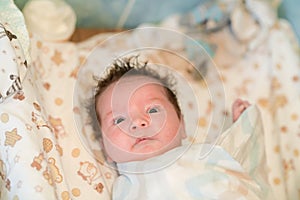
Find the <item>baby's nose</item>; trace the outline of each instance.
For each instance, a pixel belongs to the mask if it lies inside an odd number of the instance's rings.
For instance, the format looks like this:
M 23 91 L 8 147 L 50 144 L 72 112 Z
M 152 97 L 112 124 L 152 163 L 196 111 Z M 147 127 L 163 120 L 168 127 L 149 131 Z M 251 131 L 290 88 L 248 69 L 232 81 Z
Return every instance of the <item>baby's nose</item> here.
M 141 128 L 145 128 L 149 126 L 150 122 L 150 120 L 148 116 L 140 116 L 132 120 L 131 127 L 130 125 L 130 130 L 133 131 L 137 130 Z

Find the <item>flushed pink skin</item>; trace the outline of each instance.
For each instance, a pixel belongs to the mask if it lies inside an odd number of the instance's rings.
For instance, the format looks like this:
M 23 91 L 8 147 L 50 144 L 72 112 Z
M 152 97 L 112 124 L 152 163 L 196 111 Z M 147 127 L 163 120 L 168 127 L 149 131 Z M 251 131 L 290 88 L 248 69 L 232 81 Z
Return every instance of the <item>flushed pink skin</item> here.
M 179 118 L 173 105 L 169 100 L 163 87 L 156 79 L 140 75 L 138 76 L 132 76 L 123 78 L 119 81 L 111 84 L 98 98 L 96 104 L 96 110 L 101 121 L 101 129 L 103 137 L 103 145 L 107 155 L 110 160 L 121 163 L 131 161 L 144 160 L 151 157 L 162 154 L 176 147 L 181 145 L 182 139 L 186 137 L 182 115 Z M 122 119 L 120 123 L 116 124 L 117 119 Z

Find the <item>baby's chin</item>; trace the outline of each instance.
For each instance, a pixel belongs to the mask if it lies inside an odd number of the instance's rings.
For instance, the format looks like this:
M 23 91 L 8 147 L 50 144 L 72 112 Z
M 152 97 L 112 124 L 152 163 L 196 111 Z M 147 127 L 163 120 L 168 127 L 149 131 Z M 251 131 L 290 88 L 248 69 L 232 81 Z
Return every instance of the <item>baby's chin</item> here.
M 148 141 L 135 146 L 132 149 L 132 151 L 128 153 L 128 155 L 127 159 L 123 157 L 122 162 L 123 162 L 142 161 L 153 157 L 161 155 L 171 149 L 166 146 L 164 146 L 160 143 L 156 141 Z
M 146 139 L 137 143 L 132 146 L 131 151 L 132 153 L 145 154 L 151 154 L 161 150 L 163 146 L 160 141 L 151 139 Z

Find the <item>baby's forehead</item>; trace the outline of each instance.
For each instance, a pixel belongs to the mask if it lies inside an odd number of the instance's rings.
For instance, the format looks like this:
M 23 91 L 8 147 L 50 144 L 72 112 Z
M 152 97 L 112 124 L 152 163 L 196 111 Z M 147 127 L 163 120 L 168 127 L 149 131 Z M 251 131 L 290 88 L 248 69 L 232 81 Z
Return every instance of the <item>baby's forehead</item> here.
M 119 94 L 131 94 L 137 92 L 141 90 L 155 90 L 164 91 L 165 89 L 165 87 L 160 80 L 148 76 L 140 75 L 131 75 L 133 76 L 129 76 L 123 77 L 113 84 L 111 88 L 112 91 Z
M 117 81 L 112 84 L 101 94 L 97 100 L 97 104 L 100 105 L 112 106 L 116 108 L 121 105 L 122 106 L 127 105 L 124 107 L 128 106 L 128 102 L 143 102 L 141 101 L 148 102 L 154 99 L 167 100 L 168 96 L 165 88 L 161 82 L 155 78 L 150 77 L 146 76 L 135 76 L 131 76 L 125 77 L 121 80 Z
M 146 75 L 127 75 L 122 77 L 117 81 L 116 85 L 120 84 L 121 85 L 132 85 L 141 86 L 151 84 L 158 84 L 163 86 L 162 82 L 156 78 L 151 77 Z
M 133 99 L 133 97 L 142 96 L 140 95 L 147 96 L 156 96 L 161 98 L 164 97 L 168 98 L 168 93 L 165 87 L 160 80 L 154 77 L 150 77 L 146 75 L 132 75 L 128 76 L 123 76 L 118 80 L 113 82 L 105 89 L 98 95 L 96 99 L 97 105 L 104 104 L 108 103 L 112 101 L 128 101 L 129 99 Z

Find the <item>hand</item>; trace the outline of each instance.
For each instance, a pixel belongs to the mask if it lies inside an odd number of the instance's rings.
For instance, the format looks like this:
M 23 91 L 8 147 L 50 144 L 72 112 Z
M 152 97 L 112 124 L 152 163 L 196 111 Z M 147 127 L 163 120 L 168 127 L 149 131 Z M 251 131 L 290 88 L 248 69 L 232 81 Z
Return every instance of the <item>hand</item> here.
M 248 101 L 243 100 L 239 99 L 235 100 L 232 106 L 233 120 L 234 123 L 244 111 L 245 110 L 251 105 Z

